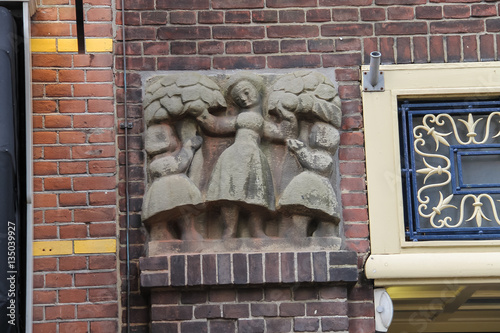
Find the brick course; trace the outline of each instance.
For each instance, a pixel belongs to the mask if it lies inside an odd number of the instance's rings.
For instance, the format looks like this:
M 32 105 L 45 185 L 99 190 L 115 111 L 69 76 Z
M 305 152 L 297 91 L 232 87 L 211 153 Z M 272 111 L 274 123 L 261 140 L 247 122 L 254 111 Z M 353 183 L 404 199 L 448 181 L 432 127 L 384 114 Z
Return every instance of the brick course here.
M 266 332 L 291 332 L 316 331 L 321 327 L 323 332 L 340 331 L 348 330 L 348 316 L 370 316 L 366 303 L 356 303 L 360 306 L 348 307 L 347 292 L 341 287 L 314 287 L 302 288 L 284 286 L 276 288 L 257 287 L 250 289 L 223 289 L 224 292 L 235 296 L 226 298 L 209 297 L 215 292 L 223 292 L 220 289 L 212 289 L 201 291 L 186 291 L 182 293 L 183 297 L 177 297 L 170 291 L 156 292 L 152 308 L 152 327 L 176 327 L 176 321 L 185 321 L 181 324 L 195 325 L 191 327 L 216 327 L 232 332 Z M 249 294 L 259 296 L 247 298 Z M 261 295 L 270 295 L 263 299 Z
M 175 286 L 203 286 L 226 285 L 249 285 L 271 283 L 292 283 L 339 282 L 351 283 L 357 281 L 357 264 L 356 253 L 352 252 L 288 252 L 260 254 L 232 253 L 211 254 L 203 255 L 174 255 L 166 257 L 140 258 L 141 286 L 145 288 Z

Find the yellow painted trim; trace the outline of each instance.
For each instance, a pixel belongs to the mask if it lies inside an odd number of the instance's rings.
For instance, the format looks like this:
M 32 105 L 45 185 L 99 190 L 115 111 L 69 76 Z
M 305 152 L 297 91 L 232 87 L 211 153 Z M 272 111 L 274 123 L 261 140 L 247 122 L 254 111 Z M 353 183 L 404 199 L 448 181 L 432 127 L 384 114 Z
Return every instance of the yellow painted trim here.
M 110 38 L 87 38 L 85 42 L 86 42 L 86 50 L 88 53 L 105 52 L 112 52 L 113 48 L 113 40 Z
M 399 100 L 406 98 L 473 96 L 500 95 L 500 62 L 483 62 L 481 63 L 388 65 L 379 67 L 384 72 L 385 90 L 381 92 L 362 92 L 365 139 L 367 180 L 370 223 L 371 255 L 365 266 L 367 277 L 375 279 L 375 285 L 443 283 L 445 279 L 459 278 L 462 282 L 498 282 L 500 278 L 500 267 L 490 262 L 498 262 L 498 248 L 500 244 L 499 240 L 477 241 L 434 241 L 406 242 L 404 232 L 404 211 L 401 180 L 397 105 Z M 362 66 L 362 70 L 369 70 L 368 66 Z
M 77 39 L 58 39 L 57 42 L 58 47 L 57 48 L 58 52 L 77 52 L 78 50 L 78 44 Z
M 49 38 L 51 39 L 43 38 L 32 38 L 30 42 L 31 42 L 31 52 L 78 52 L 78 42 L 76 38 Z M 89 53 L 109 53 L 113 51 L 113 38 L 85 38 L 86 52 Z
M 74 250 L 75 254 L 81 254 L 86 253 L 84 254 L 99 253 L 116 253 L 116 239 L 89 239 L 85 240 L 74 240 Z
M 54 38 L 47 39 L 37 38 L 33 38 L 30 40 L 30 44 L 31 52 L 56 52 L 56 39 Z
M 116 239 L 86 239 L 84 240 L 74 240 L 38 241 L 33 242 L 33 256 L 39 256 L 67 255 L 76 254 L 87 254 L 110 253 L 116 253 Z
M 73 254 L 73 241 L 37 241 L 33 243 L 33 256 L 45 256 L 64 255 L 68 255 Z

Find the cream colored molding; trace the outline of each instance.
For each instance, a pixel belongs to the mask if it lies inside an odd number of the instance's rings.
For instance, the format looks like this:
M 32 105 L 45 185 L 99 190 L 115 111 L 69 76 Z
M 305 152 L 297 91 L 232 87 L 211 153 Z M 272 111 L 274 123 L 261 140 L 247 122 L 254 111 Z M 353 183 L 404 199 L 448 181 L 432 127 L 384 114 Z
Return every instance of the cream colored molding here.
M 385 255 L 371 255 L 367 261 L 365 266 L 365 270 L 367 277 L 377 280 L 386 280 L 391 279 L 411 281 L 411 284 L 415 284 L 416 279 L 438 279 L 442 284 L 444 279 L 451 279 L 455 282 L 467 279 L 479 279 L 483 281 L 488 279 L 496 282 L 500 282 L 500 253 L 491 253 L 431 253 L 409 254 Z M 394 284 L 407 284 L 399 281 Z
M 405 98 L 448 98 L 460 96 L 477 96 L 500 95 L 500 63 L 496 62 L 476 63 L 403 65 L 394 65 L 380 66 L 380 70 L 384 72 L 385 80 L 385 90 L 381 92 L 362 92 L 365 130 L 365 140 L 371 244 L 372 254 L 366 265 L 367 277 L 376 279 L 376 283 L 405 279 L 403 271 L 407 270 L 412 280 L 428 279 L 419 283 L 427 283 L 432 280 L 456 276 L 454 269 L 446 270 L 441 267 L 450 267 L 447 263 L 453 263 L 458 267 L 468 265 L 476 260 L 457 260 L 454 256 L 461 257 L 465 255 L 476 258 L 479 253 L 487 253 L 489 258 L 500 262 L 499 246 L 500 242 L 495 240 L 481 241 L 429 241 L 409 242 L 405 240 L 403 216 L 404 217 L 399 147 L 398 116 L 398 100 Z M 466 277 L 470 280 L 491 277 L 491 266 L 481 265 L 482 259 L 476 262 L 474 275 Z M 386 264 L 392 267 L 397 261 L 402 263 L 398 269 L 388 269 Z M 368 66 L 363 66 L 362 70 L 368 70 Z M 496 270 L 496 274 L 500 277 L 500 271 Z M 432 273 L 440 275 L 432 277 Z

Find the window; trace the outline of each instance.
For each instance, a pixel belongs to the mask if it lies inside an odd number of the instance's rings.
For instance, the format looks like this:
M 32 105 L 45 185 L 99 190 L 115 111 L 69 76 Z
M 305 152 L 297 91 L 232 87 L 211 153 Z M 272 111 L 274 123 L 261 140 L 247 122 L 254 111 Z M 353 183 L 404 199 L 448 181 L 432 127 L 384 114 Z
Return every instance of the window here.
M 495 62 L 478 63 L 389 65 L 379 67 L 384 74 L 384 88 L 377 92 L 362 92 L 365 139 L 366 163 L 371 252 L 365 267 L 367 276 L 375 280 L 375 285 L 387 285 L 441 283 L 446 277 L 461 283 L 498 282 L 500 267 L 498 260 L 498 247 L 500 243 L 500 225 L 495 214 L 500 206 L 500 175 L 492 172 L 500 162 L 500 109 L 500 64 Z
M 500 195 L 500 174 L 497 169 L 500 164 L 500 100 L 490 100 L 448 101 L 405 101 L 399 105 L 401 167 L 405 220 L 405 239 L 414 241 L 448 239 L 452 240 L 473 239 L 498 239 L 500 235 L 500 222 L 498 210 Z

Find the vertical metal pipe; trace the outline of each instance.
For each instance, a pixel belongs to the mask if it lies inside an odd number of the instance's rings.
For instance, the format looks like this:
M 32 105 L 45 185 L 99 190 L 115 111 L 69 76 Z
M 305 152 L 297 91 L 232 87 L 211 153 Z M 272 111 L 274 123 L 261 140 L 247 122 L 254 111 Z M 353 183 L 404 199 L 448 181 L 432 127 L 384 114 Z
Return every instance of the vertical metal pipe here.
M 128 149 L 128 120 L 127 97 L 127 74 L 126 51 L 125 24 L 125 0 L 121 0 L 122 38 L 123 66 L 124 102 L 123 100 L 124 112 L 124 134 L 125 148 L 124 146 L 125 154 L 125 193 L 126 215 L 126 285 L 126 305 L 127 327 L 127 333 L 131 333 L 130 322 L 130 295 L 131 291 L 130 286 L 130 219 L 129 186 L 129 172 Z
M 75 0 L 76 23 L 77 33 L 78 52 L 79 54 L 83 54 L 86 52 L 85 47 L 85 42 L 84 21 L 84 17 L 83 0 Z
M 374 51 L 370 53 L 370 69 L 368 75 L 368 82 L 374 87 L 377 85 L 379 76 L 379 70 L 381 53 L 377 51 Z

